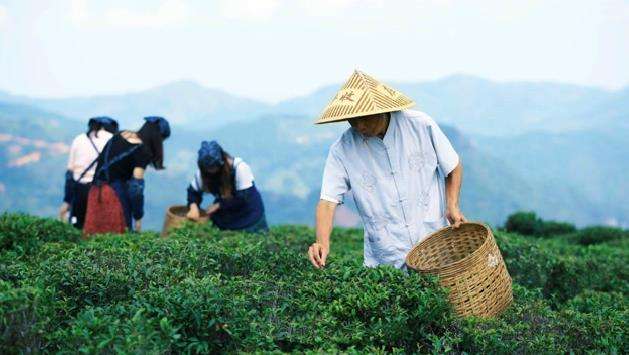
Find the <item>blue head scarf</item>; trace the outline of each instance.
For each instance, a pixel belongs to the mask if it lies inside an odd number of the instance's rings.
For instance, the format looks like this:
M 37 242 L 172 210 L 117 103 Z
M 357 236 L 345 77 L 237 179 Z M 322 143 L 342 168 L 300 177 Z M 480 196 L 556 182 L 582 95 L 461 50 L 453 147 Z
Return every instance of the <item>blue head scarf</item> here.
M 216 167 L 222 166 L 224 162 L 223 157 L 223 150 L 221 146 L 214 140 L 210 141 L 211 142 L 204 141 L 201 143 L 201 147 L 198 152 L 198 161 L 199 165 L 205 168 Z
M 168 138 L 169 137 L 171 133 L 170 128 L 168 121 L 164 118 L 159 116 L 149 116 L 144 118 L 146 122 L 153 123 L 157 122 L 159 126 L 160 132 L 164 140 Z

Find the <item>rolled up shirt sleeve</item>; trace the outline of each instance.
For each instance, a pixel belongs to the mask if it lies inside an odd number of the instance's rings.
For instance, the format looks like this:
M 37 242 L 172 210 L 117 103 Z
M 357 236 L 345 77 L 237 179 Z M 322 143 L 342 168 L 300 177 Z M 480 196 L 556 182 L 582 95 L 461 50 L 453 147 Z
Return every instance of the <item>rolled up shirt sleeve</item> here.
M 65 202 L 69 204 L 71 204 L 74 196 L 74 186 L 75 182 L 73 178 L 73 172 L 69 170 L 67 170 L 64 176 L 65 181 L 64 186 L 64 195 L 63 202 Z
M 189 207 L 194 202 L 199 208 L 203 200 L 202 182 L 201 175 L 198 169 L 194 177 L 190 183 L 187 189 L 187 203 Z
M 127 182 L 131 208 L 133 218 L 136 220 L 142 219 L 144 214 L 144 188 L 145 186 L 144 179 L 140 179 L 132 178 Z
M 347 171 L 344 166 L 336 151 L 336 145 L 331 147 L 325 165 L 323 174 L 320 198 L 324 200 L 339 204 L 343 203 L 344 194 L 350 190 L 350 186 Z
M 453 147 L 450 141 L 437 124 L 431 117 L 427 117 L 429 124 L 429 129 L 434 149 L 436 153 L 438 164 L 442 170 L 445 176 L 448 176 L 456 167 L 459 163 L 459 156 Z

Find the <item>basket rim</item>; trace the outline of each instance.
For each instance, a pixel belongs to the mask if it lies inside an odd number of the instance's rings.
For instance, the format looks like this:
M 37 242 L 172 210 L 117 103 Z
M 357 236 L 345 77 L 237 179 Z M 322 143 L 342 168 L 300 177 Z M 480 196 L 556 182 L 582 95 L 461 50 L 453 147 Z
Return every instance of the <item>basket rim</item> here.
M 187 209 L 190 208 L 186 205 L 172 205 L 168 207 L 166 212 L 168 216 L 178 218 L 184 218 L 188 219 L 184 216 L 181 216 L 175 213 L 174 212 L 173 210 L 177 208 L 183 208 Z M 200 212 L 200 218 L 203 219 L 209 219 L 209 217 L 204 209 L 199 208 Z
M 484 247 L 490 242 L 490 238 L 489 238 L 492 234 L 492 232 L 488 225 L 482 222 L 470 221 L 472 222 L 465 222 L 460 225 L 475 225 L 483 227 L 487 232 L 487 237 L 483 243 L 471 253 L 463 258 L 456 261 L 439 267 L 426 269 L 419 268 L 409 264 L 409 257 L 416 248 L 420 248 L 423 244 L 428 242 L 429 239 L 434 237 L 438 234 L 445 232 L 443 231 L 454 229 L 452 225 L 447 226 L 440 229 L 431 233 L 423 240 L 419 243 L 415 244 L 407 254 L 405 261 L 406 265 L 410 268 L 416 271 L 424 273 L 437 273 L 447 268 L 455 267 L 457 265 L 465 262 L 473 257 L 477 256 L 480 251 Z

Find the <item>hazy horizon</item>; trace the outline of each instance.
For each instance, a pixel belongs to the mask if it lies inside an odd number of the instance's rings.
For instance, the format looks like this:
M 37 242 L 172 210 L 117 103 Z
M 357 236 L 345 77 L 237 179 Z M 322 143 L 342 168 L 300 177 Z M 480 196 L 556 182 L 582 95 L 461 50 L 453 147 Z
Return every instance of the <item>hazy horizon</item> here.
M 343 82 L 356 67 L 386 82 L 426 82 L 460 73 L 498 81 L 554 82 L 614 90 L 629 85 L 629 46 L 625 45 L 629 32 L 629 2 L 623 0 L 533 1 L 512 1 L 402 0 L 394 2 L 379 0 L 322 0 L 314 2 L 303 0 L 168 0 L 148 1 L 49 0 L 33 1 L 0 0 L 0 90 L 31 97 L 56 98 L 113 95 L 139 91 L 176 81 L 189 80 L 239 96 L 270 103 L 305 95 L 329 84 Z
M 205 89 L 218 91 L 235 97 L 257 101 L 269 105 L 274 105 L 286 101 L 297 98 L 309 96 L 319 91 L 329 87 L 342 85 L 344 81 L 331 82 L 317 87 L 310 91 L 298 95 L 283 97 L 276 101 L 269 101 L 257 97 L 243 96 L 220 87 L 214 86 L 209 86 L 197 80 L 184 78 L 170 81 L 148 87 L 130 90 L 124 90 L 117 92 L 106 92 L 89 95 L 61 96 L 39 96 L 17 93 L 4 89 L 0 89 L 0 92 L 15 97 L 22 97 L 32 99 L 66 99 L 89 98 L 111 96 L 122 96 L 145 92 L 179 84 L 191 84 L 199 86 Z M 629 84 L 618 88 L 610 88 L 594 85 L 585 85 L 559 81 L 539 80 L 495 80 L 471 74 L 463 73 L 454 73 L 437 78 L 428 80 L 407 81 L 401 80 L 395 81 L 377 78 L 384 82 L 396 85 L 420 84 L 433 83 L 460 77 L 472 78 L 483 81 L 499 84 L 535 84 L 564 85 L 599 90 L 611 93 L 620 92 L 629 89 Z

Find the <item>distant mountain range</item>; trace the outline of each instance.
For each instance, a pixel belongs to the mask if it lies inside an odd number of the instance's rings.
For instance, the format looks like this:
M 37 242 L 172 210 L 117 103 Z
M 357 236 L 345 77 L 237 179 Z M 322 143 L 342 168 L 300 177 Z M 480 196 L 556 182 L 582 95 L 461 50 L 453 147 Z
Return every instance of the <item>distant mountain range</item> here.
M 205 129 L 212 129 L 234 121 L 251 119 L 268 111 L 270 107 L 263 103 L 248 99 L 234 96 L 220 90 L 206 88 L 194 82 L 186 81 L 180 81 L 140 92 L 126 94 L 88 97 L 56 99 L 37 99 L 0 93 L 0 101 L 18 103 L 33 106 L 62 115 L 69 118 L 82 121 L 89 117 L 103 115 L 115 117 L 126 127 L 135 127 L 142 123 L 140 119 L 145 116 L 154 115 L 161 115 L 169 118 L 173 124 L 192 128 Z
M 528 83 L 524 82 L 500 83 L 465 75 L 454 75 L 443 79 L 424 83 L 391 83 L 391 85 L 415 100 L 419 109 L 426 112 L 443 124 L 452 125 L 460 129 L 467 135 L 477 134 L 498 136 L 515 135 L 533 131 L 561 132 L 572 130 L 595 128 L 606 125 L 629 128 L 627 120 L 629 113 L 629 88 L 614 93 L 595 88 L 564 84 L 548 83 Z M 307 96 L 292 99 L 282 102 L 275 107 L 274 111 L 295 114 L 302 114 L 315 117 L 329 101 L 340 85 L 329 85 Z
M 65 151 L 73 136 L 84 130 L 87 116 L 106 114 L 119 119 L 124 127 L 138 128 L 144 115 L 162 114 L 173 122 L 173 134 L 166 144 L 166 171 L 147 175 L 147 226 L 159 229 L 166 205 L 185 202 L 185 188 L 192 175 L 199 142 L 204 139 L 218 139 L 228 151 L 250 162 L 263 193 L 269 217 L 272 223 L 313 223 L 314 205 L 317 201 L 323 164 L 330 144 L 348 127 L 346 123 L 316 126 L 311 123 L 339 86 L 325 87 L 309 95 L 284 101 L 274 105 L 237 97 L 190 82 L 179 82 L 137 93 L 86 98 L 38 99 L 0 93 L 0 209 L 21 210 L 44 215 L 54 214 L 61 197 L 61 180 L 65 166 Z M 431 115 L 440 124 L 459 152 L 465 167 L 461 206 L 468 217 L 498 224 L 512 211 L 524 209 L 533 210 L 546 219 L 570 220 L 579 225 L 602 223 L 629 226 L 629 180 L 625 176 L 629 164 L 629 89 L 611 92 L 593 88 L 551 83 L 497 83 L 474 77 L 458 75 L 427 83 L 391 83 L 397 88 L 415 99 L 419 108 Z M 358 220 L 351 208 L 344 207 L 337 221 L 344 225 L 355 225 Z

